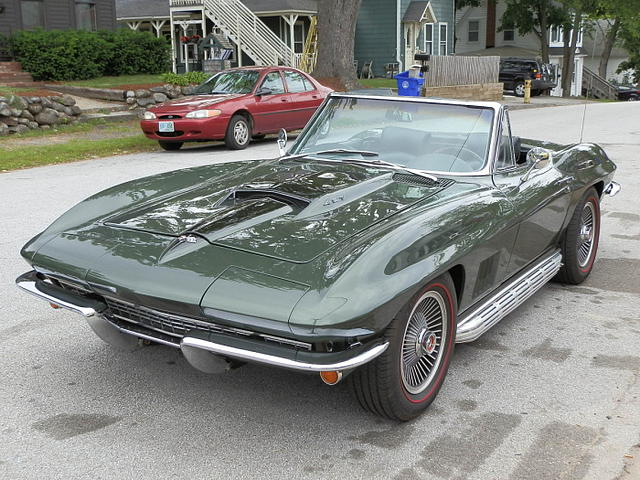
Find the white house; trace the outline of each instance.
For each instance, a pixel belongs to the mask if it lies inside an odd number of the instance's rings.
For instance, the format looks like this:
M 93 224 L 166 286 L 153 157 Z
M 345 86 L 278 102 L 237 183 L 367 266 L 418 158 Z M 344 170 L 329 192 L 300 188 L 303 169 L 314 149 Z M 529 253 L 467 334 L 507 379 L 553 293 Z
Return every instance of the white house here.
M 494 2 L 482 0 L 479 7 L 464 7 L 457 12 L 456 19 L 456 39 L 455 50 L 458 55 L 495 55 L 506 57 L 539 58 L 541 50 L 540 39 L 534 34 L 521 35 L 515 30 L 507 30 L 499 31 L 502 17 L 506 8 L 505 2 L 498 0 Z M 558 96 L 562 95 L 560 84 L 560 77 L 562 73 L 563 45 L 563 32 L 561 27 L 554 27 L 546 33 L 549 37 L 549 45 L 550 63 L 555 66 L 554 73 L 558 85 L 550 94 Z M 571 95 L 581 95 L 583 69 L 586 56 L 583 50 L 583 35 L 581 30 L 578 34 L 574 73 L 571 90 Z

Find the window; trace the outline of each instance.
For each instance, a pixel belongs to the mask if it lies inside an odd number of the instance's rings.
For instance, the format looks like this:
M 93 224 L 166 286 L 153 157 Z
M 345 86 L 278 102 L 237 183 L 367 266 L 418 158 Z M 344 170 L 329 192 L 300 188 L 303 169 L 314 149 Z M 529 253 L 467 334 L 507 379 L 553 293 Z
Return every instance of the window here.
M 22 27 L 24 29 L 32 29 L 40 27 L 45 28 L 44 11 L 44 5 L 42 1 L 38 0 L 22 0 L 20 5 L 21 9 Z
M 468 42 L 479 42 L 480 21 L 478 20 L 470 20 L 468 23 Z
M 284 93 L 284 85 L 281 77 L 279 72 L 271 72 L 265 76 L 265 78 L 262 84 L 262 88 L 271 90 L 272 94 L 280 94 Z
M 425 24 L 424 29 L 424 49 L 423 49 L 426 54 L 433 54 L 433 35 L 434 25 L 431 23 Z
M 439 23 L 439 55 L 447 55 L 448 53 L 447 49 L 448 43 L 447 39 L 448 33 L 448 23 Z
M 97 30 L 97 24 L 95 4 L 87 2 L 83 2 L 77 1 L 75 6 L 76 8 L 76 28 L 86 30 L 93 31 Z
M 562 27 L 558 26 L 555 26 L 551 28 L 550 33 L 550 43 L 554 44 L 555 43 L 563 43 L 563 31 Z
M 512 29 L 507 29 L 503 30 L 503 40 L 506 41 L 514 41 L 515 37 L 515 31 Z
M 505 113 L 503 117 L 502 128 L 502 132 L 500 138 L 499 150 L 495 168 L 497 170 L 507 169 L 514 166 L 515 163 L 514 158 L 514 154 L 508 114 Z
M 285 71 L 284 74 L 287 86 L 288 91 L 291 93 L 298 93 L 313 90 L 313 88 L 307 80 L 300 74 L 296 72 L 292 71 Z

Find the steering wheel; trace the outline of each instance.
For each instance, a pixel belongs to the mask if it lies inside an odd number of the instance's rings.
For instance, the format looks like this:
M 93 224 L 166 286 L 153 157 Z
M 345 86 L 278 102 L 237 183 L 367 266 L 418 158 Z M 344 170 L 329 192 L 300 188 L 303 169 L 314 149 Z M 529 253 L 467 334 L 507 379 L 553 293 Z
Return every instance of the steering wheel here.
M 469 167 L 469 171 L 473 171 L 480 170 L 483 166 L 485 162 L 484 158 L 474 151 L 465 147 L 460 148 L 453 146 L 447 146 L 436 150 L 432 154 L 443 154 L 451 156 L 464 161 Z

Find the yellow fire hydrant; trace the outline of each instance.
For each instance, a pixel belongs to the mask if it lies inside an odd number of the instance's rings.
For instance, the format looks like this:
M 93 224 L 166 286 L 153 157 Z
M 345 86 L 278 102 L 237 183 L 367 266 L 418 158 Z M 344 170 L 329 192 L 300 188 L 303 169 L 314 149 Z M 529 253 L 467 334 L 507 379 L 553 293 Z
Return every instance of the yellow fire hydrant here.
M 524 81 L 524 103 L 526 104 L 530 104 L 531 92 L 531 88 L 532 82 L 529 78 Z

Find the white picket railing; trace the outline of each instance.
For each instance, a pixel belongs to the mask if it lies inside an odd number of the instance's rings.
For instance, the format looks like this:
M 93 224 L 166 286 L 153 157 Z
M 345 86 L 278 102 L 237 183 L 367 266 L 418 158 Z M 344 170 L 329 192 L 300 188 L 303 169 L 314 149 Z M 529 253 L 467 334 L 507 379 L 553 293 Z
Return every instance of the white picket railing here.
M 210 18 L 222 32 L 233 40 L 257 65 L 276 65 L 280 64 L 290 66 L 295 65 L 296 59 L 291 48 L 284 42 L 240 0 L 171 0 L 171 7 L 185 7 L 202 6 L 206 16 Z

